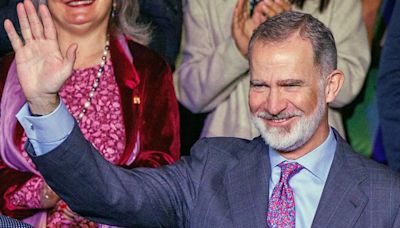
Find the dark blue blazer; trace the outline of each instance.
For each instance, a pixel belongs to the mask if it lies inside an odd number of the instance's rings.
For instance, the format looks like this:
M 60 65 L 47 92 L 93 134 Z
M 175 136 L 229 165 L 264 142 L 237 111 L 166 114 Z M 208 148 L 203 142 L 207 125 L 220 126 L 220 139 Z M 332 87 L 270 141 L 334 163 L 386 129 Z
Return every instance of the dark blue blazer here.
M 396 1 L 392 16 L 390 22 L 380 61 L 378 82 L 377 85 L 377 97 L 379 117 L 382 133 L 383 142 L 386 155 L 389 166 L 396 171 L 400 171 L 400 1 Z
M 76 125 L 70 136 L 60 146 L 50 153 L 37 157 L 33 156 L 33 160 L 49 185 L 68 203 L 73 210 L 84 216 L 97 222 L 127 227 L 194 227 L 198 228 L 237 227 L 266 228 L 265 214 L 268 203 L 269 180 L 271 172 L 268 148 L 261 137 L 250 141 L 236 138 L 208 138 L 198 141 L 192 150 L 190 157 L 185 157 L 173 165 L 155 169 L 140 168 L 133 170 L 127 170 L 110 165 L 85 139 Z M 354 152 L 350 147 L 336 132 L 337 150 L 317 210 L 312 227 L 323 227 L 342 228 L 349 227 L 364 228 L 368 227 L 375 228 L 400 227 L 400 180 L 398 174 L 375 162 L 362 157 Z M 32 146 L 28 143 L 27 148 L 30 154 L 34 153 Z
M 22 222 L 3 215 L 0 215 L 0 227 L 3 228 L 34 228 L 28 224 Z

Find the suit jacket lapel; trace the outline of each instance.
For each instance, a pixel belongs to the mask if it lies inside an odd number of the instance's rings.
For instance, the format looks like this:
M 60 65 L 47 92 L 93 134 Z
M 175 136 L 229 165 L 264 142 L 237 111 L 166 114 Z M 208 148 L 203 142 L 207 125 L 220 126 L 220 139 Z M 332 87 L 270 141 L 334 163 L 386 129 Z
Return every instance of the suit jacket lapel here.
M 268 202 L 268 187 L 270 172 L 270 165 L 267 147 L 262 139 L 260 138 L 252 141 L 246 149 L 239 155 L 238 162 L 231 170 L 228 176 L 228 199 L 234 223 L 234 227 L 266 227 L 266 219 L 265 215 Z
M 319 204 L 313 223 L 312 227 L 343 227 L 345 223 L 345 227 L 352 227 L 359 217 L 360 216 L 368 201 L 367 196 L 359 190 L 358 185 L 367 178 L 366 172 L 360 162 L 359 158 L 350 153 L 351 149 L 347 143 L 335 131 L 335 135 L 337 139 L 337 147 L 335 155 Z

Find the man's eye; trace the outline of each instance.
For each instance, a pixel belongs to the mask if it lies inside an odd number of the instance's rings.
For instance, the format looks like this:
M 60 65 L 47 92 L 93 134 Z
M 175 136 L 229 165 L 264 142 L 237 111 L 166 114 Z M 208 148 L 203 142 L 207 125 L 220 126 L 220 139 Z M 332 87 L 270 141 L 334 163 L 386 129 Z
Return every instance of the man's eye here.
M 264 91 L 267 87 L 265 84 L 251 84 L 250 89 L 256 92 L 260 92 Z
M 282 86 L 288 89 L 295 89 L 300 87 L 302 85 L 298 84 L 289 84 Z
M 260 88 L 265 86 L 266 85 L 258 84 L 253 84 L 252 87 L 256 88 Z
M 261 88 L 266 86 L 264 84 L 260 84 L 252 83 L 251 86 L 253 88 Z
M 285 87 L 297 87 L 301 85 L 299 84 L 289 84 L 285 85 Z

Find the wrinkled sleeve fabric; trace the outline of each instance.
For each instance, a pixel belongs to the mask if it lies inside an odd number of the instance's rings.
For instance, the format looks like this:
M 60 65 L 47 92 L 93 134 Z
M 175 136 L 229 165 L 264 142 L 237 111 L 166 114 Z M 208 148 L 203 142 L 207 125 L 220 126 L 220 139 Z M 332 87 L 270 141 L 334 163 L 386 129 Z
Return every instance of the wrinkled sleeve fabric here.
M 388 163 L 391 168 L 397 171 L 400 171 L 400 142 L 399 138 L 400 132 L 400 57 L 400 2 L 397 0 L 388 29 L 387 37 L 383 49 L 380 62 L 377 89 L 377 95 L 379 118 L 382 131 L 382 135 L 384 147 Z
M 367 33 L 362 16 L 362 1 L 354 0 L 349 1 L 331 1 L 330 4 L 334 4 L 331 17 L 331 22 L 327 26 L 331 29 L 335 39 L 338 55 L 338 69 L 342 70 L 345 76 L 343 86 L 335 100 L 330 105 L 331 107 L 340 108 L 352 102 L 362 89 L 370 62 L 370 50 Z
M 217 3 L 213 3 L 208 0 L 190 0 L 184 8 L 184 42 L 183 47 L 182 63 L 175 73 L 174 84 L 178 99 L 182 104 L 194 113 L 208 112 L 213 110 L 221 103 L 228 98 L 235 87 L 246 74 L 248 70 L 248 61 L 239 51 L 232 36 L 217 31 L 221 29 L 221 25 L 217 23 L 217 19 L 209 14 L 216 11 L 209 8 L 216 7 Z M 223 18 L 222 20 L 232 20 L 229 18 Z M 223 10 L 229 10 L 229 6 Z M 233 7 L 231 11 L 233 14 Z
M 72 210 L 96 222 L 125 227 L 189 227 L 189 214 L 193 206 L 208 153 L 205 149 L 208 145 L 198 145 L 198 148 L 204 148 L 199 152 L 194 152 L 190 158 L 185 158 L 172 165 L 156 169 L 146 168 L 140 168 L 129 170 L 114 166 L 102 158 L 92 145 L 85 140 L 79 128 L 75 126 L 72 132 L 65 141 L 51 152 L 41 156 L 33 156 L 33 145 L 28 145 L 27 149 L 38 169 L 43 175 L 50 186 L 65 200 Z

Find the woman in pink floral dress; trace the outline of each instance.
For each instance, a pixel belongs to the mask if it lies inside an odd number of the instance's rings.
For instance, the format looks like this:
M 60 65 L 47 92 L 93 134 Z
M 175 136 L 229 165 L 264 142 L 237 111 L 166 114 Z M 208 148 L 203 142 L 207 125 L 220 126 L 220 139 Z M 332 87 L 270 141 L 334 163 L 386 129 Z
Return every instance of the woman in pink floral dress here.
M 65 53 L 68 47 L 74 43 L 78 44 L 77 58 L 74 64 L 74 71 L 61 91 L 60 96 L 78 122 L 81 129 L 85 136 L 109 162 L 128 168 L 140 166 L 155 167 L 172 163 L 179 158 L 179 119 L 177 103 L 172 85 L 171 70 L 162 58 L 145 47 L 149 35 L 146 27 L 135 23 L 138 12 L 137 0 L 47 0 L 47 4 L 54 21 L 61 52 Z M 74 213 L 48 186 L 35 168 L 24 149 L 24 145 L 27 139 L 21 127 L 16 121 L 15 114 L 25 102 L 17 77 L 14 59 L 11 55 L 3 59 L 0 65 L 1 110 L 0 123 L 0 206 L 1 213 L 24 221 L 38 227 L 93 227 L 104 226 L 87 220 Z M 25 0 L 25 5 L 33 4 L 29 0 Z M 22 34 L 28 32 L 21 27 Z

